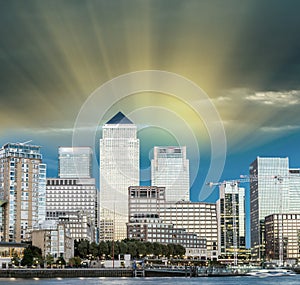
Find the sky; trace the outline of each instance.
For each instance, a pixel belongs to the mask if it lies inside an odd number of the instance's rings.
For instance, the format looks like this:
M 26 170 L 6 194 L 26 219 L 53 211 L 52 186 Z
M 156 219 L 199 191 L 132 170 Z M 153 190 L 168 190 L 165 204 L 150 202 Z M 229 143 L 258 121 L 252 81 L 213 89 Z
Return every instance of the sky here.
M 5 1 L 1 0 L 0 16 L 0 143 L 29 141 L 42 147 L 43 158 L 48 166 L 48 177 L 57 176 L 57 148 L 83 142 L 74 142 L 74 137 L 89 137 L 94 151 L 94 175 L 98 176 L 97 167 L 101 126 L 120 110 L 137 124 L 141 147 L 142 183 L 147 184 L 150 176 L 149 168 L 153 145 L 186 145 L 191 173 L 191 200 L 214 202 L 217 197 L 217 189 L 208 189 L 205 183 L 236 179 L 249 172 L 249 164 L 258 156 L 270 156 L 289 157 L 291 167 L 300 167 L 299 145 L 300 141 L 300 32 L 299 1 L 257 0 L 190 0 L 186 1 L 168 0 L 85 1 L 81 0 Z M 88 133 L 81 130 L 90 128 Z

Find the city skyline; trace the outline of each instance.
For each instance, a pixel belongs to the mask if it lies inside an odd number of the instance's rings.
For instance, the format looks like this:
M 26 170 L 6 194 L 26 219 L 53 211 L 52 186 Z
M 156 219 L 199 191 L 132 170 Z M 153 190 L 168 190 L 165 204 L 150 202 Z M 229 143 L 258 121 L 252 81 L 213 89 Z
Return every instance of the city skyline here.
M 219 180 L 236 179 L 242 174 L 248 174 L 249 165 L 258 156 L 288 157 L 292 168 L 300 166 L 300 155 L 297 151 L 300 139 L 300 121 L 298 114 L 300 99 L 300 83 L 298 79 L 300 59 L 299 52 L 300 41 L 299 37 L 300 21 L 298 14 L 300 4 L 293 1 L 272 1 L 272 7 L 265 1 L 217 1 L 127 1 L 126 5 L 114 2 L 100 1 L 58 1 L 26 1 L 26 4 L 8 0 L 1 9 L 0 70 L 1 91 L 0 118 L 0 143 L 33 141 L 35 145 L 41 145 L 44 161 L 47 165 L 48 177 L 57 177 L 57 150 L 59 146 L 71 146 L 74 125 L 79 112 L 87 99 L 98 87 L 120 75 L 142 70 L 163 70 L 183 76 L 204 90 L 219 115 L 225 131 L 227 148 L 225 165 Z M 149 170 L 153 146 L 175 145 L 178 139 L 185 136 L 188 127 L 197 139 L 199 154 L 198 159 L 192 150 L 187 144 L 187 157 L 190 161 L 191 179 L 191 201 L 198 201 L 202 185 L 206 183 L 206 175 L 210 166 L 211 149 L 208 131 L 199 117 L 191 112 L 189 106 L 165 94 L 143 92 L 121 99 L 108 108 L 97 125 L 101 126 L 114 114 L 122 110 L 138 126 L 138 136 L 141 142 L 141 169 Z M 169 122 L 174 122 L 175 116 L 185 123 L 177 125 L 173 134 Z M 219 190 L 215 188 L 207 201 L 215 201 Z M 154 115 L 161 123 L 151 127 Z M 187 94 L 182 96 L 182 101 L 187 100 Z M 98 146 L 93 151 L 97 158 Z M 102 136 L 99 129 L 96 140 Z

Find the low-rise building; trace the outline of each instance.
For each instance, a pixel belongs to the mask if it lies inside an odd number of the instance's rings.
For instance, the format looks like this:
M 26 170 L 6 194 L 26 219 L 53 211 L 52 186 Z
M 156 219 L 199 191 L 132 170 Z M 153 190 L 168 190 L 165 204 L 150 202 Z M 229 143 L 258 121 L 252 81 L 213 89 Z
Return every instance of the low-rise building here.
M 48 255 L 52 255 L 55 260 L 60 257 L 62 257 L 67 261 L 74 256 L 74 241 L 71 236 L 70 230 L 66 226 L 65 224 L 57 221 L 46 221 L 36 226 L 31 233 L 32 237 L 32 245 L 41 248 L 43 257 L 45 257 Z

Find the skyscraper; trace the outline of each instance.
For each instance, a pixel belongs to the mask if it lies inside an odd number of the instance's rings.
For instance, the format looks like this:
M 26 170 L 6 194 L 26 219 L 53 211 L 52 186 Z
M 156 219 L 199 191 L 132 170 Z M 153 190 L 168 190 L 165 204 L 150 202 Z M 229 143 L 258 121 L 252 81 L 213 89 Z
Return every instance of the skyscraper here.
M 219 198 L 217 202 L 218 236 L 219 254 L 229 255 L 234 256 L 235 253 L 238 254 L 240 249 L 245 249 L 245 189 L 240 187 L 239 187 L 237 183 L 225 182 L 219 186 Z
M 289 166 L 289 162 L 288 158 L 270 157 L 257 157 L 256 160 L 251 163 L 250 168 L 250 176 L 254 178 L 250 183 L 250 208 L 251 230 L 251 238 L 252 258 L 259 260 L 263 258 L 265 253 L 264 244 L 265 237 L 264 234 L 264 220 L 266 216 L 276 213 L 282 213 L 284 208 L 284 212 L 289 212 Z
M 155 146 L 154 149 L 154 157 L 151 162 L 151 184 L 154 186 L 161 186 L 166 187 L 166 200 L 171 202 L 182 201 L 189 201 L 190 197 L 189 168 L 189 161 L 186 157 L 186 147 L 173 147 L 169 146 L 165 147 L 159 147 Z
M 46 210 L 45 206 L 46 200 L 46 165 L 42 163 L 42 156 L 40 152 L 40 146 L 30 145 L 26 143 L 7 143 L 0 149 L 0 200 L 2 200 L 2 209 L 1 213 L 2 223 L 2 238 L 4 241 L 15 242 L 25 241 L 27 237 L 27 231 L 32 228 L 35 223 L 45 220 L 46 214 Z
M 103 126 L 103 130 L 102 139 L 100 139 L 100 222 L 99 226 L 100 234 L 100 240 L 118 240 L 126 238 L 126 224 L 128 221 L 128 187 L 132 185 L 139 185 L 139 139 L 137 139 L 137 128 L 123 113 L 119 112 Z
M 92 173 L 92 149 L 89 147 L 59 147 L 59 172 L 58 174 L 59 178 L 91 178 Z

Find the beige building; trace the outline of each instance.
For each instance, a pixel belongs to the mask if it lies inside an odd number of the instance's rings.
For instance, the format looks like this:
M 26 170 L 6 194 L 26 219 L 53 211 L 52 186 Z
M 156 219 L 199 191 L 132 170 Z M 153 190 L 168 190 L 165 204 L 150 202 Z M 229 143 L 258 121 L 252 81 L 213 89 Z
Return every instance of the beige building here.
M 1 203 L 0 220 L 2 221 L 1 236 L 3 241 L 12 242 L 19 242 L 26 241 L 28 230 L 32 229 L 35 223 L 45 220 L 46 212 L 45 208 L 46 196 L 46 165 L 42 163 L 42 156 L 40 152 L 40 146 L 30 145 L 26 143 L 6 143 L 0 150 L 0 197 Z
M 69 230 L 64 223 L 60 223 L 56 221 L 45 221 L 32 231 L 31 236 L 32 234 L 32 245 L 41 248 L 43 257 L 45 257 L 49 254 L 53 256 L 55 260 L 59 257 L 63 257 L 67 261 L 74 256 L 74 241 L 71 236 L 71 234 Z
M 166 202 L 165 195 L 165 187 L 147 186 L 131 186 L 129 189 L 129 219 L 134 218 L 134 215 L 141 213 L 150 213 L 157 214 L 165 224 L 173 224 L 177 228 L 185 229 L 187 233 L 196 234 L 199 239 L 206 240 L 207 254 L 207 258 L 213 260 L 217 260 L 218 256 L 218 235 L 217 226 L 216 205 L 212 203 L 192 202 L 187 202 L 183 201 L 174 203 L 170 202 Z
M 300 245 L 300 213 L 289 214 L 273 214 L 266 217 L 265 220 L 266 256 L 266 260 L 276 262 L 280 264 L 292 263 L 300 259 L 299 243 Z

